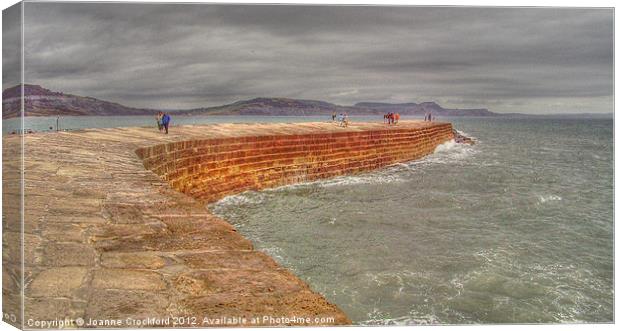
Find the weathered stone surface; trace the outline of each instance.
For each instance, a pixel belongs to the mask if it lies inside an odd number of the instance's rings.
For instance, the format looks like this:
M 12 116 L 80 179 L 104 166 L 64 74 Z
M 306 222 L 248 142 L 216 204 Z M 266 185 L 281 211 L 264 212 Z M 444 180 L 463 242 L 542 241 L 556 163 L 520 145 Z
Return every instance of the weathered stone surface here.
M 91 198 L 87 199 L 79 199 L 79 204 L 66 204 L 62 203 L 62 200 L 58 200 L 51 202 L 48 208 L 48 213 L 51 215 L 74 216 L 74 217 L 88 215 L 88 216 L 95 215 L 99 215 L 101 212 L 101 199 L 94 199 Z M 71 200 L 69 197 L 67 200 Z
M 191 253 L 179 254 L 178 258 L 182 259 L 188 266 L 194 269 L 237 269 L 256 270 L 275 269 L 279 267 L 275 261 L 270 257 L 261 252 L 255 251 L 218 251 L 214 252 L 209 252 Z
M 99 224 L 106 223 L 106 220 L 102 216 L 96 215 L 72 216 L 70 215 L 49 215 L 45 217 L 45 222 L 54 223 L 58 223 L 81 224 Z
M 240 293 L 233 293 L 214 294 L 198 297 L 190 297 L 181 301 L 180 306 L 191 314 L 201 316 L 238 316 L 250 319 L 257 316 L 261 317 L 260 325 L 269 326 L 300 326 L 335 325 L 350 324 L 350 320 L 345 317 L 335 305 L 328 303 L 323 297 L 311 295 L 310 291 L 299 292 L 276 295 L 263 294 L 250 297 L 246 294 Z M 311 323 L 305 323 L 297 324 L 280 322 L 269 319 L 265 321 L 261 319 L 265 317 L 271 317 L 294 316 L 311 319 Z M 324 319 L 315 322 L 316 317 Z M 237 326 L 249 326 L 246 324 Z
M 2 285 L 3 293 L 20 294 L 21 284 L 21 270 L 20 265 L 16 265 L 4 263 L 2 273 Z
M 92 229 L 89 233 L 91 237 L 91 240 L 95 241 L 108 238 L 116 238 L 131 237 L 149 235 L 154 235 L 162 230 L 163 226 L 159 225 L 149 224 L 110 224 L 104 227 L 97 227 Z
M 135 319 L 161 317 L 171 316 L 166 310 L 169 304 L 170 298 L 164 294 L 142 291 L 106 289 L 96 289 L 92 291 L 84 316 L 84 320 L 95 319 L 125 319 L 129 317 Z
M 7 323 L 16 327 L 17 328 L 21 328 L 22 299 L 21 294 L 8 293 L 3 290 L 2 297 L 2 305 L 3 303 L 2 312 L 3 314 L 2 318 L 3 322 Z
M 55 243 L 51 242 L 44 245 L 42 251 L 42 265 L 51 266 L 94 266 L 96 261 L 97 255 L 96 251 L 91 245 L 78 243 L 66 242 Z
M 50 268 L 39 273 L 27 287 L 26 295 L 29 297 L 72 297 L 77 289 L 82 285 L 87 275 L 88 269 L 81 267 L 62 267 L 58 268 Z
M 50 222 L 43 225 L 41 235 L 48 240 L 55 242 L 75 242 L 79 243 L 84 242 L 84 228 L 78 224 L 72 223 L 54 223 Z
M 196 271 L 180 275 L 174 280 L 175 287 L 182 292 L 193 295 L 205 295 L 219 293 L 234 293 L 239 292 L 262 293 L 279 292 L 277 293 L 296 292 L 309 288 L 303 282 L 285 270 L 273 271 L 266 271 L 244 270 L 233 269 L 231 270 L 220 270 Z
M 92 285 L 95 288 L 110 289 L 145 290 L 162 290 L 167 287 L 160 274 L 150 271 L 118 269 L 109 269 L 105 268 L 94 271 L 94 275 Z
M 164 258 L 155 253 L 149 252 L 104 252 L 101 257 L 101 265 L 107 268 L 121 268 L 142 269 L 140 268 L 149 269 L 159 269 L 165 266 L 166 263 Z
M 103 210 L 104 212 L 104 216 L 109 219 L 111 223 L 116 224 L 137 224 L 144 223 L 148 216 L 145 215 L 141 205 L 114 203 L 116 204 L 106 203 Z
M 39 321 L 43 320 L 68 319 L 78 317 L 73 311 L 72 308 L 71 300 L 66 298 L 35 298 L 31 299 L 27 298 L 25 301 L 25 318 L 26 320 L 30 319 Z
M 22 251 L 22 239 L 19 232 L 3 232 L 3 261 L 14 263 L 21 263 Z M 27 264 L 35 264 L 38 258 L 37 250 L 42 241 L 42 239 L 37 235 L 25 233 L 23 236 L 23 261 Z
M 229 316 L 288 316 L 329 317 L 333 319 L 309 325 L 347 324 L 351 322 L 342 312 L 265 254 L 255 251 L 252 244 L 224 220 L 214 217 L 205 207 L 205 203 L 237 192 L 367 171 L 394 163 L 418 158 L 432 152 L 438 144 L 452 138 L 451 124 L 403 121 L 394 127 L 375 123 L 354 123 L 345 129 L 331 123 L 267 124 L 227 124 L 175 127 L 165 136 L 150 128 L 97 129 L 55 133 L 36 133 L 23 136 L 28 157 L 24 160 L 25 178 L 25 254 L 26 312 L 31 316 L 46 317 L 57 315 L 100 319 L 107 318 L 222 315 Z M 3 266 L 10 277 L 3 284 L 3 298 L 15 308 L 19 303 L 18 290 L 21 271 L 19 232 L 21 228 L 19 208 L 4 208 Z M 6 159 L 3 199 L 19 207 L 19 163 Z M 19 136 L 3 137 L 3 156 L 20 153 Z M 265 321 L 263 325 L 282 325 L 277 321 Z

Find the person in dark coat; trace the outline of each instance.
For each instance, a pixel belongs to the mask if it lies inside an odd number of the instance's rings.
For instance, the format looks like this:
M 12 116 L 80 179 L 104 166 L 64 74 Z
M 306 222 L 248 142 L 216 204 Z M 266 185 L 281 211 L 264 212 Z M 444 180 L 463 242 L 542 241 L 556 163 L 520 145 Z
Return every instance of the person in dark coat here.
M 162 124 L 164 128 L 165 132 L 165 134 L 168 134 L 169 128 L 169 124 L 171 120 L 171 118 L 169 114 L 165 113 L 162 118 Z

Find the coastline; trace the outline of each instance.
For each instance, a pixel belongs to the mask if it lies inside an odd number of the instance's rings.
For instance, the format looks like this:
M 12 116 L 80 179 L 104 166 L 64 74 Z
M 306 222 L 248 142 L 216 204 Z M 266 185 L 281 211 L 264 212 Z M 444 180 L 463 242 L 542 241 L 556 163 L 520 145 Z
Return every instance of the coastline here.
M 205 203 L 238 192 L 371 170 L 403 160 L 419 158 L 432 152 L 437 145 L 451 138 L 452 128 L 449 123 L 413 121 L 404 121 L 393 127 L 378 123 L 354 123 L 346 129 L 332 123 L 224 124 L 173 127 L 167 137 L 154 129 L 134 128 L 97 129 L 24 135 L 25 197 L 25 319 L 47 320 L 63 316 L 70 319 L 97 320 L 158 319 L 173 316 L 201 317 L 179 321 L 171 326 L 212 326 L 218 319 L 227 325 L 338 325 L 352 323 L 342 311 L 264 253 L 254 250 L 251 242 L 239 234 L 228 222 L 212 215 Z M 3 267 L 10 274 L 19 276 L 19 254 L 9 245 Z M 17 215 L 7 213 L 4 242 L 20 235 Z M 19 136 L 4 136 L 4 155 L 18 155 Z M 287 167 L 297 164 L 305 167 L 273 174 L 266 180 L 264 167 Z M 19 203 L 9 190 L 5 194 L 5 203 Z M 16 300 L 16 292 L 5 294 L 6 303 Z M 252 323 L 252 317 L 270 317 Z M 6 166 L 20 167 L 6 159 Z M 402 148 L 385 148 L 400 143 Z M 322 162 L 331 163 L 328 172 Z M 349 145 L 339 148 L 347 140 Z

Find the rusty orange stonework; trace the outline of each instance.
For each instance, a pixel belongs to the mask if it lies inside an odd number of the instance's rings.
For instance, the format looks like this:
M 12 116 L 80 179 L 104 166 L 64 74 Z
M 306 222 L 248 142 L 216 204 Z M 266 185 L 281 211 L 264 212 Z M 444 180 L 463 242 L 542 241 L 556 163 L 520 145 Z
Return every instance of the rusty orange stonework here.
M 402 121 L 400 126 L 382 127 L 381 130 L 332 132 L 321 132 L 302 134 L 271 134 L 226 138 L 200 139 L 161 144 L 138 149 L 137 153 L 144 161 L 145 168 L 151 170 L 170 183 L 172 187 L 195 198 L 209 202 L 216 201 L 227 195 L 233 194 L 248 190 L 256 190 L 290 184 L 322 179 L 367 171 L 400 162 L 417 159 L 433 152 L 437 145 L 453 138 L 452 127 L 449 123 L 438 123 L 414 129 L 408 128 Z
M 19 136 L 5 136 L 3 150 L 4 166 L 3 311 L 16 319 L 11 324 L 28 328 L 51 327 L 42 323 L 63 319 L 82 327 L 136 327 L 140 321 L 159 321 L 161 326 L 335 325 L 352 323 L 343 312 L 266 254 L 258 251 L 227 222 L 211 214 L 204 205 L 234 193 L 367 171 L 418 158 L 433 152 L 437 145 L 453 138 L 452 124 L 403 121 L 393 126 L 377 123 L 353 123 L 346 129 L 332 123 L 226 124 L 173 127 L 169 136 L 150 128 L 95 129 L 56 133 L 37 133 L 24 136 L 24 307 L 23 326 L 20 311 L 21 265 L 19 208 L 10 208 L 19 204 Z

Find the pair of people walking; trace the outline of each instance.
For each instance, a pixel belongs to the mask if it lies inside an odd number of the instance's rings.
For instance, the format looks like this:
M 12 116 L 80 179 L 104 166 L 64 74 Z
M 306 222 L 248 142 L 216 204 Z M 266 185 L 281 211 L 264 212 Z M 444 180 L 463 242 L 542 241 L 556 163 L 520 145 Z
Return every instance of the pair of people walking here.
M 433 121 L 434 117 L 432 113 L 433 112 L 427 112 L 425 115 L 424 121 L 429 121 L 429 122 Z
M 171 120 L 171 118 L 169 114 L 160 111 L 157 115 L 157 125 L 160 132 L 163 131 L 167 134 L 168 134 L 169 128 L 169 124 Z
M 400 118 L 400 117 L 399 113 L 393 113 L 391 112 L 384 115 L 384 123 L 391 124 L 397 124 Z

